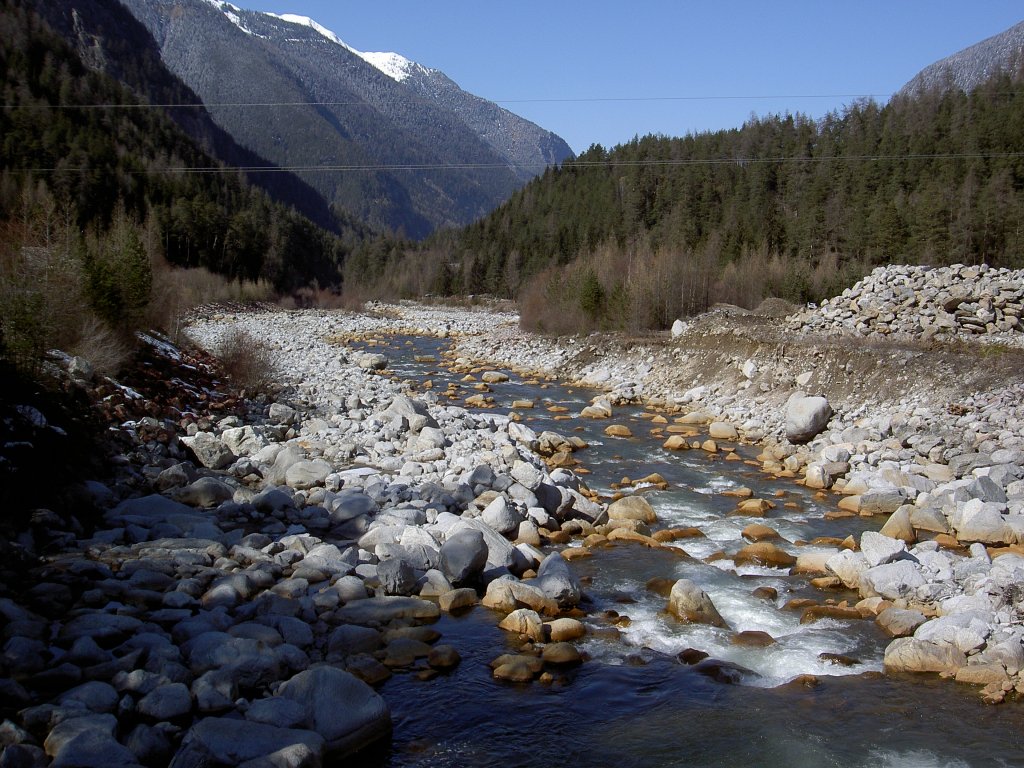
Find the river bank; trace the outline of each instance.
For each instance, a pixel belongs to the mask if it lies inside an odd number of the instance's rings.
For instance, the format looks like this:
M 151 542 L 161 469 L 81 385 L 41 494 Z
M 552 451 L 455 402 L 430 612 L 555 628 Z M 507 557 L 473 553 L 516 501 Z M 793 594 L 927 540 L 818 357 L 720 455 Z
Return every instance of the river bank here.
M 603 677 L 587 659 L 621 634 L 634 649 L 610 654 L 609 663 L 679 670 L 679 660 L 718 684 L 777 679 L 677 647 L 677 626 L 702 628 L 687 637 L 723 651 L 744 644 L 750 660 L 793 651 L 797 626 L 818 624 L 832 643 L 871 618 L 893 639 L 871 670 L 934 672 L 978 685 L 993 704 L 1019 692 L 1024 656 L 1021 627 L 1021 413 L 1013 344 L 981 348 L 917 338 L 877 339 L 864 345 L 802 332 L 783 319 L 723 310 L 695 319 L 673 337 L 546 339 L 523 334 L 511 313 L 396 304 L 359 314 L 313 311 L 208 313 L 191 323 L 191 338 L 211 350 L 228 338 L 247 338 L 269 349 L 282 389 L 271 398 L 226 399 L 203 361 L 151 337 L 151 379 L 178 382 L 179 394 L 93 381 L 78 360 L 58 360 L 69 385 L 97 388 L 125 447 L 115 476 L 84 488 L 105 512 L 93 531 L 44 516 L 21 545 L 41 559 L 20 591 L 7 584 L 2 598 L 5 758 L 29 764 L 260 764 L 311 765 L 388 743 L 394 709 L 404 721 L 418 719 L 412 679 L 466 695 L 488 684 L 507 707 L 520 696 L 504 682 L 601 691 Z M 617 448 L 684 473 L 713 461 L 700 489 L 661 509 L 657 477 L 609 484 L 603 497 L 588 487 L 576 457 Z M 797 390 L 827 398 L 834 413 L 805 443 L 788 441 L 788 403 Z M 814 685 L 821 665 L 857 664 L 812 635 L 799 641 L 816 674 L 779 678 L 798 689 Z M 511 381 L 497 366 L 595 386 L 594 403 L 546 400 L 548 383 L 533 375 Z M 628 594 L 603 574 L 649 560 L 660 570 Z M 414 354 L 413 342 L 373 343 L 394 333 L 450 338 L 453 350 Z M 841 530 L 845 514 L 854 535 L 803 540 L 818 516 Z M 760 478 L 802 483 L 799 497 Z M 460 658 L 474 648 L 474 671 L 460 675 Z M 753 600 L 751 577 L 772 583 Z M 1002 302 L 1000 323 L 1009 323 L 1015 301 Z M 813 584 L 821 597 L 786 592 Z M 623 457 L 605 456 L 611 473 Z M 422 358 L 413 374 L 406 357 Z

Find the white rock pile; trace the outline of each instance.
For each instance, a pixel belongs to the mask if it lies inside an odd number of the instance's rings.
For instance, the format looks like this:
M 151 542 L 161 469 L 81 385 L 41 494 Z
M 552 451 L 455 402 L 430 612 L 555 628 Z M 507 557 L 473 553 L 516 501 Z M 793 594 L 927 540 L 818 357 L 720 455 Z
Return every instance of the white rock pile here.
M 862 337 L 882 337 L 893 336 L 923 340 L 937 338 L 975 337 L 984 336 L 999 341 L 1021 344 L 1024 337 L 1021 317 L 1024 312 L 1024 270 L 993 269 L 983 264 L 976 266 L 957 265 L 935 268 L 920 266 L 893 265 L 875 268 L 871 274 L 838 296 L 790 316 L 787 321 L 790 330 Z

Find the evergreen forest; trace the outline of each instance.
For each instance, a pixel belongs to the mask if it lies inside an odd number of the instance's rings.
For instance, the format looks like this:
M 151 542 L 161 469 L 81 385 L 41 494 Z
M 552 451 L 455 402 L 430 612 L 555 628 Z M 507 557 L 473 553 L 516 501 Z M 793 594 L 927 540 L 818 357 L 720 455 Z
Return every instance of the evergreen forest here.
M 816 121 L 798 113 L 752 118 L 740 128 L 683 137 L 645 136 L 609 150 L 597 145 L 532 182 L 490 215 L 461 230 L 442 232 L 421 244 L 390 240 L 373 242 L 357 249 L 345 266 L 348 288 L 381 295 L 484 294 L 519 299 L 525 325 L 552 333 L 596 328 L 637 330 L 667 326 L 677 317 L 700 312 L 719 301 L 752 307 L 769 296 L 803 303 L 835 295 L 879 263 L 937 264 L 986 262 L 995 266 L 1024 267 L 1024 77 L 1021 69 L 997 74 L 969 94 L 952 88 L 892 99 L 887 105 L 864 99 Z

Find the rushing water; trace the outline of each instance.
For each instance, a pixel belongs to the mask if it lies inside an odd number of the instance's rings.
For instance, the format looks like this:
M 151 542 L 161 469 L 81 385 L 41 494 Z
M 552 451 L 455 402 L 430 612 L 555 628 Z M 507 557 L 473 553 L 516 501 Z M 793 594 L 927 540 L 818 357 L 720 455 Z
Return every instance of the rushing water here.
M 730 515 L 736 502 L 720 492 L 743 485 L 778 503 L 762 522 L 780 532 L 782 548 L 795 555 L 815 548 L 791 543 L 859 533 L 873 523 L 859 519 L 827 520 L 823 513 L 835 505 L 794 484 L 769 478 L 747 463 L 726 461 L 699 451 L 667 453 L 640 409 L 617 408 L 612 420 L 558 419 L 547 407 L 564 405 L 574 416 L 597 392 L 513 378 L 490 388 L 498 411 L 507 413 L 513 400 L 534 400 L 537 407 L 519 413 L 533 429 L 580 435 L 591 447 L 576 455 L 590 473 L 584 478 L 595 491 L 612 493 L 612 483 L 657 472 L 670 484 L 667 490 L 646 492 L 664 527 L 697 527 L 705 536 L 676 541 L 680 554 L 628 544 L 600 550 L 571 564 L 585 584 L 590 635 L 579 644 L 591 660 L 553 685 L 507 685 L 492 679 L 488 662 L 511 647 L 492 613 L 480 608 L 460 617 L 444 616 L 435 627 L 462 653 L 463 663 L 452 673 L 424 683 L 411 675 L 396 675 L 381 688 L 396 721 L 393 742 L 385 753 L 366 757 L 383 766 L 607 766 L 929 766 L 1024 765 L 1018 706 L 986 707 L 973 689 L 932 678 L 887 678 L 879 673 L 887 639 L 872 621 L 825 619 L 801 625 L 801 612 L 784 607 L 791 599 L 827 597 L 784 569 L 736 565 L 730 557 L 746 543 L 740 533 L 752 518 Z M 662 613 L 667 599 L 647 589 L 647 580 L 690 578 L 707 592 L 733 631 L 681 623 Z M 390 370 L 417 384 L 430 379 L 439 393 L 454 376 L 415 357 L 441 359 L 444 343 L 434 339 L 389 339 Z M 735 644 L 735 633 L 747 630 L 768 633 L 775 642 L 763 648 Z M 610 422 L 629 425 L 634 438 L 607 438 L 602 431 Z M 710 658 L 693 666 L 676 658 L 690 648 L 705 652 Z M 754 595 L 758 586 L 776 589 L 776 598 Z M 854 603 L 857 594 L 839 592 L 827 596 Z M 464 384 L 460 396 L 476 394 Z

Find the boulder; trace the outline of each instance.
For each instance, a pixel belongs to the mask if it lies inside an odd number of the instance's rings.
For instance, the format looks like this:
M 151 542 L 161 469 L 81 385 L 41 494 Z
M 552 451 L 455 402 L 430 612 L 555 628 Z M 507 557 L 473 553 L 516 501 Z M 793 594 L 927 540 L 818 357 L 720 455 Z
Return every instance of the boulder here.
M 826 398 L 818 396 L 807 396 L 799 391 L 789 398 L 786 409 L 785 426 L 787 439 L 793 443 L 807 443 L 825 429 L 833 414 L 833 410 Z
M 499 495 L 487 505 L 481 514 L 481 519 L 499 533 L 506 536 L 512 534 L 518 530 L 519 524 L 523 521 L 523 517 L 511 506 L 505 496 Z
M 299 490 L 303 490 L 323 486 L 327 477 L 333 470 L 332 466 L 327 462 L 321 459 L 301 460 L 290 465 L 285 472 L 285 482 L 289 487 Z
M 323 736 L 309 730 L 286 728 L 241 719 L 211 717 L 199 721 L 187 732 L 178 751 L 170 764 L 171 768 L 204 768 L 208 766 L 230 766 L 246 764 L 273 766 L 277 768 L 303 768 L 320 765 L 324 744 Z
M 543 560 L 538 570 L 536 578 L 530 582 L 540 589 L 545 596 L 554 600 L 563 608 L 573 607 L 579 603 L 582 595 L 582 591 L 579 581 L 572 572 L 567 562 L 560 553 L 553 552 Z
M 156 721 L 169 721 L 183 717 L 191 712 L 192 700 L 188 687 L 181 683 L 170 683 L 156 688 L 145 696 L 138 702 L 137 709 L 140 714 Z
M 380 562 L 377 567 L 377 576 L 386 595 L 409 595 L 414 591 L 416 584 L 416 575 L 412 567 L 406 560 L 396 557 L 391 557 Z
M 887 672 L 929 672 L 954 674 L 967 663 L 966 656 L 951 645 L 934 643 L 912 637 L 903 637 L 895 640 L 887 647 L 884 656 L 884 667 Z
M 879 626 L 891 637 L 904 637 L 911 636 L 918 627 L 926 621 L 926 617 L 918 611 L 891 607 L 880 612 L 875 619 Z
M 544 626 L 540 617 L 537 612 L 523 607 L 512 612 L 498 624 L 499 628 L 523 635 L 537 642 L 545 641 Z
M 195 507 L 212 508 L 233 498 L 234 490 L 229 484 L 218 478 L 210 477 L 201 477 L 194 482 L 179 489 L 174 495 L 183 503 Z
M 223 469 L 231 465 L 237 458 L 228 446 L 213 434 L 208 432 L 199 432 L 195 435 L 190 437 L 181 437 L 180 442 L 186 446 L 203 466 L 213 470 Z
M 737 429 L 731 424 L 724 422 L 713 422 L 708 426 L 709 435 L 712 439 L 719 440 L 728 440 L 735 441 L 739 437 Z
M 488 557 L 488 548 L 483 535 L 480 531 L 467 528 L 454 532 L 442 545 L 440 551 L 440 570 L 456 585 L 466 583 L 478 578 L 487 563 Z
M 384 354 L 376 353 L 366 353 L 359 356 L 356 360 L 356 364 L 361 368 L 367 370 L 385 370 L 388 364 L 388 359 Z
M 278 696 L 298 702 L 305 710 L 305 726 L 315 732 L 324 740 L 327 752 L 339 757 L 359 750 L 382 738 L 390 736 L 392 725 L 389 707 L 383 698 L 364 682 L 348 672 L 329 666 L 317 666 L 299 673 L 281 685 L 278 691 Z
M 891 562 L 906 555 L 906 544 L 903 540 L 895 539 L 877 532 L 866 531 L 861 535 L 860 548 L 870 568 L 876 566 Z
M 859 589 L 862 597 L 872 597 L 877 596 L 892 600 L 910 597 L 917 588 L 924 585 L 926 581 L 918 567 L 911 560 L 898 560 L 898 561 L 866 569 L 860 575 Z
M 65 719 L 55 725 L 44 741 L 45 752 L 53 759 L 51 765 L 55 768 L 105 768 L 109 766 L 137 766 L 137 759 L 131 751 L 116 740 L 117 719 L 111 714 L 91 714 Z
M 680 619 L 687 622 L 708 624 L 719 627 L 728 628 L 727 624 L 719 613 L 708 595 L 697 585 L 689 579 L 679 579 L 673 586 L 670 593 L 667 608 L 668 612 Z
M 749 544 L 741 548 L 732 558 L 737 565 L 762 565 L 777 568 L 789 568 L 797 563 L 797 558 L 783 550 L 771 542 L 763 541 Z
M 637 520 L 649 524 L 657 522 L 657 516 L 652 506 L 643 496 L 632 495 L 621 498 L 609 505 L 607 512 L 609 519 L 628 519 Z

